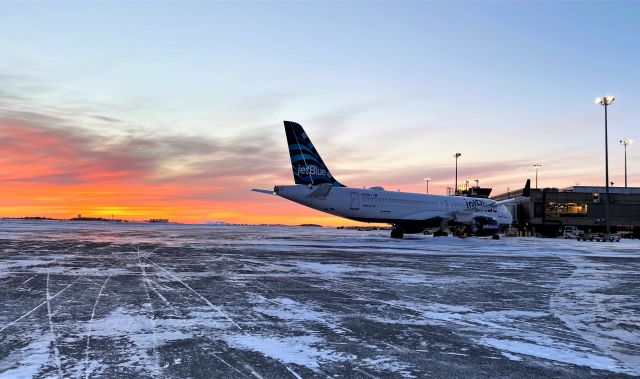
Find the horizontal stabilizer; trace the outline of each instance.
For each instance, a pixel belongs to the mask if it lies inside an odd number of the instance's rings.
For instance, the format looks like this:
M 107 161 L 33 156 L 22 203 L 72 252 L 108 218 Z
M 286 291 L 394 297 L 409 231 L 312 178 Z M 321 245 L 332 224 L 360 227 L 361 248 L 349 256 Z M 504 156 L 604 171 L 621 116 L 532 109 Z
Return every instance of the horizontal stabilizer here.
M 257 189 L 253 189 L 250 191 L 261 193 L 272 195 L 275 195 L 275 192 L 273 190 Z

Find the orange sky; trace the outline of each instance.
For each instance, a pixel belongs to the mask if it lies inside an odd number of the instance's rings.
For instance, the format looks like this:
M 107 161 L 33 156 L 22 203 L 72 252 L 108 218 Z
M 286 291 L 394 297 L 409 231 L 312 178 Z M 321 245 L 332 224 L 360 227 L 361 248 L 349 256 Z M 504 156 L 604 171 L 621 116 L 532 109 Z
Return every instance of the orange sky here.
M 218 138 L 142 132 L 120 126 L 109 129 L 109 134 L 77 126 L 78 122 L 73 118 L 26 112 L 0 117 L 0 180 L 2 187 L 0 202 L 0 217 L 43 216 L 57 218 L 70 218 L 80 214 L 91 217 L 112 217 L 133 220 L 163 218 L 186 223 L 221 221 L 236 223 L 278 223 L 287 224 L 316 223 L 324 225 L 351 225 L 357 223 L 309 209 L 281 198 L 250 192 L 251 188 L 271 188 L 275 184 L 288 184 L 292 182 L 283 133 L 274 132 L 275 126 L 270 126 L 267 132 L 259 128 L 255 135 Z M 365 157 L 352 164 L 350 159 L 337 157 L 341 153 L 327 142 L 319 148 L 327 147 L 331 171 L 343 182 L 355 187 L 381 185 L 391 190 L 396 186 L 404 191 L 424 192 L 423 166 L 410 161 L 404 168 L 384 166 L 384 162 L 367 166 L 374 159 Z M 494 186 L 494 193 L 504 192 L 508 186 L 515 190 L 532 174 L 529 161 L 511 161 L 501 163 L 489 162 L 470 164 L 465 162 L 464 169 Z M 444 194 L 452 179 L 453 167 L 449 164 L 431 167 L 430 173 L 434 178 L 430 186 L 430 192 Z M 553 162 L 548 160 L 544 173 L 546 182 L 566 183 L 567 167 L 553 171 Z M 593 168 L 582 166 L 568 169 L 586 172 L 582 177 L 593 177 Z M 557 162 L 567 161 L 566 155 L 556 154 Z M 461 174 L 459 183 L 464 183 L 465 177 Z
M 76 130 L 44 126 L 30 121 L 0 118 L 0 180 L 2 184 L 2 198 L 0 204 L 0 215 L 6 217 L 41 216 L 57 218 L 70 218 L 80 214 L 91 217 L 113 217 L 134 220 L 145 220 L 151 218 L 168 218 L 173 221 L 196 223 L 220 220 L 237 223 L 282 223 L 286 224 L 317 223 L 325 225 L 342 225 L 354 223 L 293 204 L 283 199 L 249 192 L 253 184 L 245 174 L 255 178 L 262 169 L 252 164 L 254 172 L 248 173 L 235 167 L 233 162 L 242 158 L 237 155 L 247 146 L 236 146 L 238 153 L 215 144 L 208 146 L 200 141 L 172 138 L 168 140 L 135 138 L 107 140 L 86 130 Z M 195 162 L 180 170 L 164 168 L 173 161 L 188 160 L 194 154 L 200 155 L 203 162 Z M 289 183 L 284 170 L 280 170 L 280 176 L 275 175 L 271 178 L 273 183 Z M 223 149 L 227 159 L 216 162 L 217 156 Z M 169 144 L 181 145 L 184 151 L 167 148 Z M 283 146 L 282 154 L 287 154 Z

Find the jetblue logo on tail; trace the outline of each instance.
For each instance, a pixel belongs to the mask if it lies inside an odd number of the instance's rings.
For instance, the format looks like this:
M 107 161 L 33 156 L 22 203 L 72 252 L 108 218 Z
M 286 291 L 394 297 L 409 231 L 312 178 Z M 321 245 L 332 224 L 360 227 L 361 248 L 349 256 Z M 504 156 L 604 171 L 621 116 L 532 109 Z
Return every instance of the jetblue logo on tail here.
M 284 123 L 293 172 L 294 180 L 296 184 L 311 185 L 323 184 L 328 183 L 334 186 L 345 187 L 335 180 L 307 135 L 299 124 L 294 122 L 286 121 Z
M 330 177 L 328 170 L 319 167 L 315 165 L 309 165 L 307 166 L 298 166 L 297 169 L 297 174 L 301 176 L 304 175 L 315 175 L 322 176 L 326 175 Z

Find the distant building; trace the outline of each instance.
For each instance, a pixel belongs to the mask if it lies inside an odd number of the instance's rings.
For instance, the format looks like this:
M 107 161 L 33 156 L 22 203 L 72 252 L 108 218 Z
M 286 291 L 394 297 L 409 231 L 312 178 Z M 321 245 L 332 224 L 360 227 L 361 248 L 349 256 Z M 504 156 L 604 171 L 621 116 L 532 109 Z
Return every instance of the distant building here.
M 153 218 L 148 220 L 149 223 L 167 223 L 170 221 L 167 219 Z
M 564 226 L 575 226 L 582 230 L 596 232 L 605 231 L 605 209 L 606 191 L 605 187 L 581 186 L 574 186 L 562 189 L 552 188 L 532 189 L 530 201 L 509 207 L 514 219 L 515 225 L 519 230 L 550 237 L 558 235 Z M 640 238 L 640 188 L 610 187 L 610 225 L 613 232 L 633 233 L 636 238 Z M 519 195 L 520 191 L 496 195 L 493 199 L 500 200 Z
M 105 218 L 101 217 L 84 217 L 80 214 L 78 214 L 77 217 L 69 219 L 69 221 L 91 221 L 112 222 L 128 222 L 127 220 L 119 219 L 115 219 L 112 214 L 112 218 L 110 219 Z
M 467 187 L 466 189 L 458 191 L 457 195 L 461 196 L 481 198 L 487 198 L 491 195 L 492 188 L 487 188 L 476 186 L 472 187 Z

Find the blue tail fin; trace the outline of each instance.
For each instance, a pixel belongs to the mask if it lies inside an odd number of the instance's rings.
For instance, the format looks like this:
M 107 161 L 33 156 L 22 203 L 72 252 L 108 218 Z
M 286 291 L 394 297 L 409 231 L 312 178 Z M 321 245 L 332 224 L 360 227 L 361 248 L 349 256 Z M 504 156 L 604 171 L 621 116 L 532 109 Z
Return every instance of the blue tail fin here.
M 300 124 L 289 121 L 284 121 L 286 135 L 292 166 L 294 179 L 296 184 L 311 185 L 323 184 L 327 183 L 339 187 L 345 187 L 337 181 L 331 174 Z

